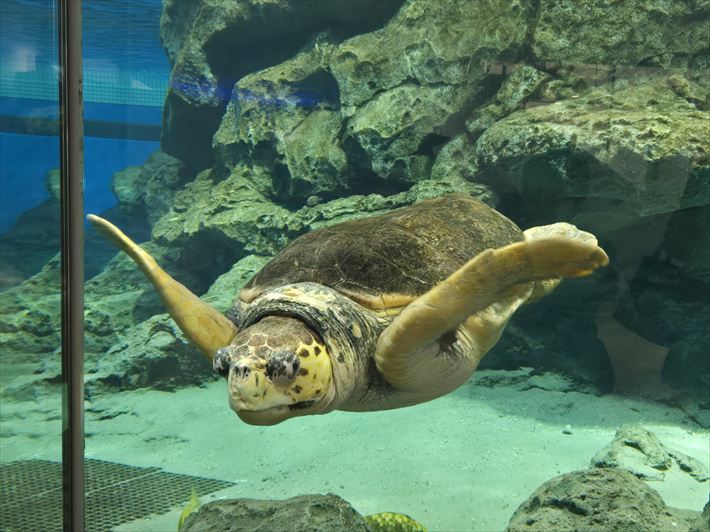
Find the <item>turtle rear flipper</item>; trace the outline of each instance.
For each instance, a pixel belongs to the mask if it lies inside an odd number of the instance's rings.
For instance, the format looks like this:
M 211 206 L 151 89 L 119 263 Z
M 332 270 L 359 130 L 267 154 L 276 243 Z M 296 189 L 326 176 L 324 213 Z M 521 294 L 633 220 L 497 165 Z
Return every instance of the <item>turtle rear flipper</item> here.
M 468 321 L 478 321 L 474 327 L 465 327 L 471 334 L 472 356 L 479 360 L 492 345 L 491 338 L 496 338 L 512 313 L 529 296 L 532 282 L 587 275 L 609 262 L 605 252 L 592 241 L 555 235 L 551 237 L 532 238 L 496 249 L 489 249 L 476 256 L 442 282 L 409 304 L 382 333 L 378 340 L 375 358 L 378 370 L 386 381 L 397 390 L 408 391 L 411 383 L 410 357 Z

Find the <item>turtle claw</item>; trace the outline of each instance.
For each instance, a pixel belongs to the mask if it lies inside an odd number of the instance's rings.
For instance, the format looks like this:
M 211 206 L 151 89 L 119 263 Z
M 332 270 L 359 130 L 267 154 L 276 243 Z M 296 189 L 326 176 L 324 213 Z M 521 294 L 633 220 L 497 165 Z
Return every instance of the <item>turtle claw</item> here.
M 595 243 L 574 239 L 559 237 L 551 237 L 525 241 L 525 252 L 530 263 L 529 267 L 531 280 L 570 277 L 580 277 L 589 275 L 599 268 L 607 265 L 609 261 L 607 254 Z

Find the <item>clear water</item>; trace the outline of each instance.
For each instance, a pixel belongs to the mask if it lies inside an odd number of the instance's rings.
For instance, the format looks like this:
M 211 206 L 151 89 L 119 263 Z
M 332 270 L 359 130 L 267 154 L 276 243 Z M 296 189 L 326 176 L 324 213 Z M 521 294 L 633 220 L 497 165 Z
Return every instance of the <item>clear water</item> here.
M 120 2 L 98 0 L 85 3 L 84 20 L 85 120 L 95 122 L 160 125 L 162 103 L 168 82 L 169 66 L 157 36 L 159 31 L 160 1 Z M 0 114 L 8 117 L 56 120 L 58 116 L 57 85 L 58 81 L 57 18 L 54 2 L 49 0 L 10 0 L 2 3 L 0 21 L 1 41 Z M 4 128 L 0 135 L 0 161 L 3 168 L 0 231 L 5 232 L 11 227 L 18 215 L 48 198 L 44 183 L 45 174 L 58 166 L 58 144 L 55 136 L 18 135 Z M 88 135 L 86 140 L 85 185 L 87 208 L 91 212 L 104 210 L 116 203 L 109 189 L 111 174 L 127 166 L 142 164 L 150 153 L 158 148 L 158 138 L 148 141 L 122 137 L 120 131 L 108 139 Z M 26 153 L 43 154 L 28 160 Z
M 539 2 L 523 8 L 495 2 L 287 2 L 235 11 L 230 1 L 88 0 L 84 1 L 85 211 L 106 217 L 156 256 L 167 272 L 222 313 L 228 311 L 241 287 L 283 247 L 301 234 L 452 192 L 464 192 L 489 203 L 523 229 L 564 221 L 595 234 L 611 263 L 588 277 L 566 280 L 543 300 L 521 307 L 472 377 L 442 397 L 404 408 L 296 417 L 270 427 L 246 424 L 229 408 L 226 383 L 179 330 L 138 268 L 86 225 L 86 457 L 232 483 L 231 489 L 201 496 L 201 502 L 227 498 L 281 499 L 304 494 L 337 493 L 363 515 L 387 511 L 408 514 L 432 531 L 504 530 L 514 512 L 543 481 L 586 467 L 622 426 L 635 423 L 653 432 L 666 447 L 710 466 L 710 297 L 710 193 L 707 47 L 701 44 L 710 24 L 707 11 L 688 3 L 646 6 Z M 56 7 L 52 0 L 3 0 L 0 4 L 0 302 L 1 462 L 61 459 L 60 347 L 59 204 L 47 175 L 59 166 Z M 380 250 L 378 233 L 355 245 L 341 266 L 361 284 L 401 288 L 401 276 L 419 279 L 438 271 L 467 242 L 464 230 L 445 255 L 423 262 L 403 233 Z M 708 481 L 689 476 L 676 463 L 649 482 L 669 506 L 699 513 L 708 498 Z M 162 507 L 115 521 L 114 530 L 174 531 L 190 489 Z M 0 530 L 46 530 L 45 525 L 10 522 L 6 511 Z M 118 486 L 111 486 L 121 506 L 138 504 Z M 101 509 L 89 493 L 88 524 Z M 450 233 L 462 230 L 446 218 L 437 222 Z M 441 246 L 439 237 L 426 238 L 426 245 Z

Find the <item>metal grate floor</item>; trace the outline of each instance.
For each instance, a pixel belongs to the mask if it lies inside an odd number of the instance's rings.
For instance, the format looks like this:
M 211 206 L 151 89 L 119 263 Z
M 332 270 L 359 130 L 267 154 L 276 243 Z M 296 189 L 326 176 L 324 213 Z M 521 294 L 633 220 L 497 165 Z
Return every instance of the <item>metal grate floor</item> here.
M 85 462 L 86 478 L 85 523 L 87 532 L 104 532 L 124 523 L 153 514 L 165 513 L 178 504 L 188 502 L 193 486 L 200 496 L 232 486 L 230 482 L 165 472 L 157 468 L 143 468 L 87 458 Z M 45 532 L 62 531 L 62 463 L 40 460 L 27 460 L 0 464 L 0 532 Z

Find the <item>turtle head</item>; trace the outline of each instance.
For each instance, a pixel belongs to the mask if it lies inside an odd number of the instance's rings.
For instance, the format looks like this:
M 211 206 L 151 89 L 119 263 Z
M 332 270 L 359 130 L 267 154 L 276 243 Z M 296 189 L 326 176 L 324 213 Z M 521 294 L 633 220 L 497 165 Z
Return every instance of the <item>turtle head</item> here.
M 332 394 L 333 381 L 331 360 L 324 344 L 317 334 L 299 319 L 281 316 L 268 316 L 238 333 L 229 346 L 218 349 L 212 362 L 214 369 L 228 380 L 230 406 L 244 422 L 256 425 L 272 425 L 292 417 L 322 412 Z

